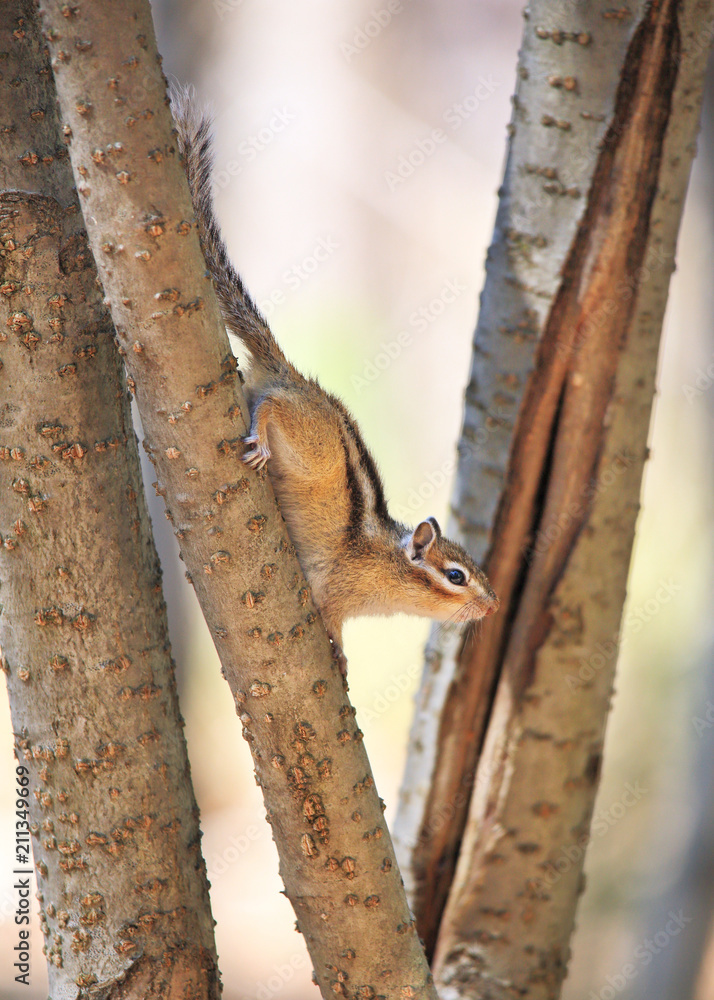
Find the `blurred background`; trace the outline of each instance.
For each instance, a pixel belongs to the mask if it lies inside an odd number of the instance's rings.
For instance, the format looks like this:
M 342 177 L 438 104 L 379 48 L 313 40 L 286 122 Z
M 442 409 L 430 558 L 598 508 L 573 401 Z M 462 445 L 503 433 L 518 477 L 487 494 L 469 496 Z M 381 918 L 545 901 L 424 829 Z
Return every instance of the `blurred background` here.
M 293 5 L 273 0 L 156 0 L 155 20 L 167 75 L 194 85 L 215 115 L 217 208 L 231 253 L 289 357 L 347 402 L 378 460 L 395 514 L 407 521 L 446 514 L 479 290 L 496 208 L 522 23 L 522 4 L 510 1 L 350 0 Z M 714 780 L 714 632 L 712 628 L 714 399 L 712 388 L 714 284 L 711 279 L 714 190 L 714 102 L 710 92 L 680 239 L 665 328 L 659 384 L 613 711 L 565 999 L 710 1000 L 714 995 Z M 277 875 L 277 857 L 228 690 L 159 502 L 150 500 L 159 547 L 195 789 L 199 801 L 226 1000 L 315 999 L 310 963 Z M 427 624 L 416 618 L 350 622 L 345 633 L 351 688 L 379 788 L 393 819 Z M 0 997 L 33 1000 L 48 995 L 39 929 L 33 939 L 32 988 L 11 989 L 14 895 L 7 864 L 0 866 L 0 980 Z M 4 696 L 0 701 L 0 858 L 11 857 L 13 756 L 9 714 Z M 409 173 L 402 158 L 421 147 L 425 162 Z

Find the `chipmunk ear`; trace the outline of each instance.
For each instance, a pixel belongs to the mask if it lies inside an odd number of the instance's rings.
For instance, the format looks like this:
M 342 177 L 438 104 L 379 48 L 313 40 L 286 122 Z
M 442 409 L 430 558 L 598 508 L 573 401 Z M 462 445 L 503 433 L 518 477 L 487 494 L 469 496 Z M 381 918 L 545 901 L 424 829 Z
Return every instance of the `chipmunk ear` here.
M 406 548 L 410 559 L 414 560 L 423 559 L 427 554 L 434 542 L 440 537 L 441 533 L 438 523 L 435 518 L 431 517 L 420 523 L 414 530 L 407 542 Z

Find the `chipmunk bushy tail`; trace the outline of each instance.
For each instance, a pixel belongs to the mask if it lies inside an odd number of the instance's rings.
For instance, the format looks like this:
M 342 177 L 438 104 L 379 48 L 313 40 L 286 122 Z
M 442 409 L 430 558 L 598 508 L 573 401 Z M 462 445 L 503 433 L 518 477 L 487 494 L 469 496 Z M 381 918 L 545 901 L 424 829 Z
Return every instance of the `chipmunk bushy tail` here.
M 212 187 L 213 152 L 212 147 L 212 121 L 210 116 L 196 105 L 192 87 L 173 87 L 170 93 L 172 111 L 178 135 L 179 150 L 183 156 L 202 246 L 218 297 L 225 323 L 229 330 L 240 339 L 256 363 L 269 371 L 278 372 L 289 365 L 273 336 L 266 321 L 253 301 L 231 262 L 214 214 Z

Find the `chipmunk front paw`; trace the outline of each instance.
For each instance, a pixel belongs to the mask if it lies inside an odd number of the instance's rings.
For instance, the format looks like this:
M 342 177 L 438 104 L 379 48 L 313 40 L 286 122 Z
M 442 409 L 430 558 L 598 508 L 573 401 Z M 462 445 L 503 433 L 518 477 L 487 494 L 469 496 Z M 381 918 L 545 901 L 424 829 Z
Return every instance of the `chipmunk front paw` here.
M 246 464 L 250 465 L 253 469 L 258 470 L 264 467 L 271 455 L 268 445 L 261 441 L 259 435 L 250 435 L 243 438 L 244 443 L 248 445 L 254 445 L 254 447 L 247 451 L 242 456 L 242 461 Z

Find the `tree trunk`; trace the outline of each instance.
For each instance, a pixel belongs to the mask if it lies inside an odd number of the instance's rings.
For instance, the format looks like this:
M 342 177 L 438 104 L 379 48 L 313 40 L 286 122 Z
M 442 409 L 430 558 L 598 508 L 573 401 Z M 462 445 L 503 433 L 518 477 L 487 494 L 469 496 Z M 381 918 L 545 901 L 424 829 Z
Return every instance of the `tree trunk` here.
M 74 8 L 44 0 L 42 7 L 62 114 L 87 227 L 139 407 L 147 445 L 185 561 L 228 679 L 252 754 L 281 861 L 281 873 L 307 943 L 323 997 L 359 990 L 364 997 L 436 996 L 407 903 L 362 740 L 324 629 L 314 608 L 267 479 L 241 466 L 242 438 L 247 429 L 245 405 L 213 291 L 206 278 L 187 186 L 176 150 L 148 3 L 138 0 L 120 5 L 103 0 Z
M 81 217 L 68 158 L 60 136 L 50 66 L 30 1 L 0 8 L 0 50 L 5 54 L 0 85 L 5 127 L 0 168 L 0 440 L 0 637 L 18 756 L 17 784 L 30 812 L 18 808 L 15 863 L 24 878 L 30 863 L 26 830 L 31 832 L 51 993 L 56 998 L 218 997 L 219 981 L 206 876 L 162 600 L 160 570 L 151 538 L 123 373 Z
M 414 726 L 397 833 L 421 931 L 435 956 L 435 973 L 442 997 L 556 997 L 564 975 L 597 781 L 649 425 L 660 328 L 698 121 L 711 3 L 665 1 L 620 8 L 564 6 L 542 1 L 528 7 L 509 153 L 475 343 L 455 491 L 454 526 L 484 565 L 501 599 L 501 611 L 479 631 L 431 643 Z

